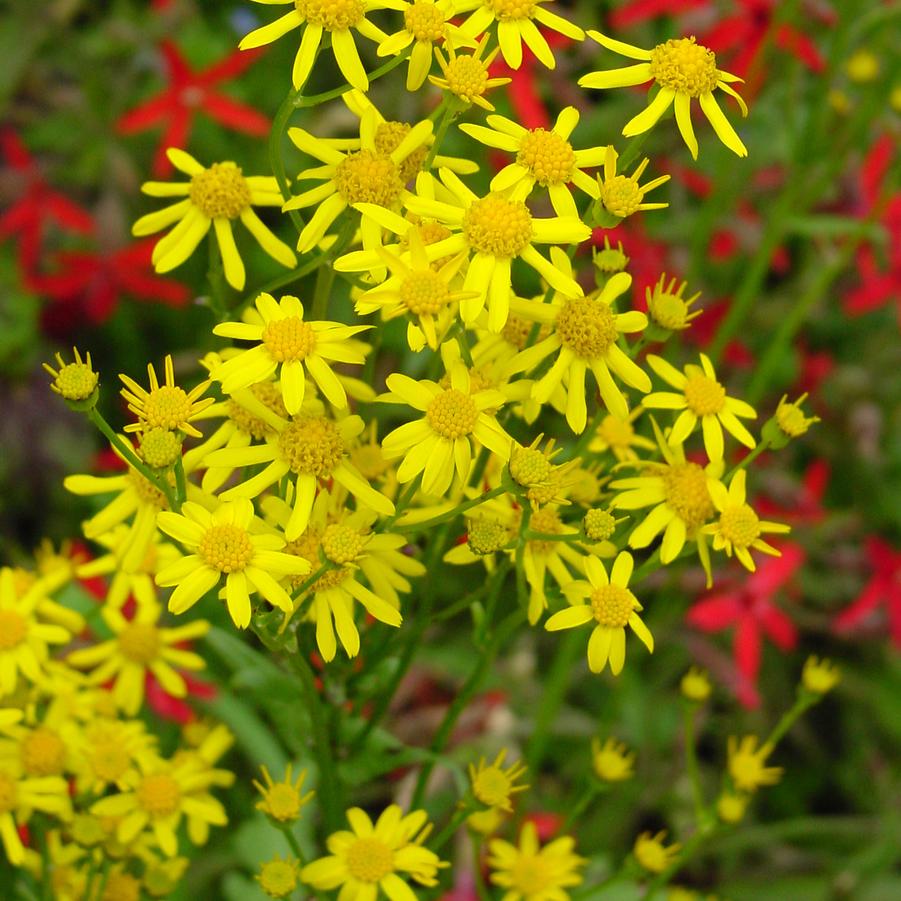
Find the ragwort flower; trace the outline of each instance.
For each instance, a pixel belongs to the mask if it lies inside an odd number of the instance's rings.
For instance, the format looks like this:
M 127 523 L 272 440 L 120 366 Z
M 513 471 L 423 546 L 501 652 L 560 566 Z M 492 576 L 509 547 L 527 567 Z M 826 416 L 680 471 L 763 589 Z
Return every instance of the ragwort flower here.
M 739 741 L 734 735 L 728 738 L 728 772 L 735 787 L 741 792 L 755 792 L 759 787 L 773 785 L 779 782 L 783 772 L 782 767 L 768 767 L 765 762 L 774 748 L 766 743 L 758 747 L 759 739 L 754 735 L 746 735 Z
M 429 81 L 436 86 L 452 94 L 465 104 L 475 104 L 488 111 L 494 111 L 494 106 L 483 96 L 488 90 L 509 83 L 512 79 L 504 77 L 489 77 L 489 67 L 501 49 L 497 47 L 483 59 L 482 54 L 488 43 L 487 35 L 470 54 L 458 54 L 452 43 L 445 44 L 448 56 L 446 62 L 439 49 L 435 48 L 435 56 L 444 77 L 429 75 Z
M 528 772 L 522 761 L 511 764 L 505 769 L 503 765 L 507 752 L 504 747 L 498 754 L 493 763 L 487 764 L 486 759 L 482 756 L 477 767 L 471 763 L 467 766 L 473 794 L 478 801 L 490 808 L 497 808 L 506 812 L 512 812 L 512 796 L 530 787 L 517 781 Z
M 640 180 L 649 163 L 649 159 L 645 157 L 630 176 L 618 172 L 618 154 L 612 144 L 606 148 L 604 160 L 603 176 L 598 178 L 600 203 L 607 212 L 618 219 L 624 219 L 639 211 L 661 209 L 667 208 L 668 203 L 660 202 L 649 203 L 644 200 L 645 195 L 669 180 L 671 175 L 663 175 L 641 185 Z
M 638 863 L 645 869 L 652 873 L 662 873 L 677 859 L 682 846 L 678 843 L 667 846 L 663 843 L 667 835 L 666 831 L 661 831 L 655 834 L 644 832 L 637 837 L 633 848 L 633 852 Z

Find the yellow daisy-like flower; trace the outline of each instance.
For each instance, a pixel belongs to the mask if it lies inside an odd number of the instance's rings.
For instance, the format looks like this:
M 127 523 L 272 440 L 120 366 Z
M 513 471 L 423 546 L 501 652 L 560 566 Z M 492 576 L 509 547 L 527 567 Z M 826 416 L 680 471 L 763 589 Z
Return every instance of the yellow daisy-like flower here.
M 698 98 L 702 110 L 722 143 L 741 157 L 747 156 L 747 150 L 720 108 L 713 93 L 715 89 L 720 89 L 736 99 L 743 115 L 747 116 L 747 107 L 743 99 L 730 87 L 730 83 L 741 82 L 740 78 L 717 68 L 715 53 L 696 42 L 695 37 L 671 39 L 649 51 L 608 37 L 591 29 L 587 34 L 608 49 L 632 59 L 641 60 L 639 64 L 617 69 L 595 72 L 582 77 L 578 82 L 581 87 L 602 89 L 638 85 L 653 80 L 660 89 L 646 109 L 628 122 L 622 132 L 627 138 L 649 130 L 672 105 L 679 130 L 693 157 L 697 158 L 698 146 L 691 120 L 690 104 L 693 98 Z
M 636 449 L 653 450 L 657 447 L 654 442 L 637 434 L 633 424 L 639 415 L 644 411 L 643 406 L 638 406 L 625 418 L 609 414 L 602 419 L 589 445 L 589 450 L 593 452 L 612 452 L 618 462 L 639 460 Z
M 65 399 L 79 403 L 89 401 L 95 394 L 99 380 L 99 375 L 93 369 L 89 351 L 83 360 L 77 348 L 73 347 L 74 362 L 66 364 L 60 352 L 54 355 L 59 368 L 55 369 L 45 362 L 41 365 L 54 378 L 50 386 L 53 391 Z
M 784 440 L 799 437 L 807 433 L 810 426 L 821 421 L 817 416 L 806 416 L 801 406 L 809 395 L 806 391 L 795 402 L 788 402 L 788 396 L 784 394 L 778 405 L 773 418 Z
M 512 812 L 512 796 L 525 790 L 530 786 L 516 783 L 528 770 L 521 762 L 513 763 L 505 769 L 503 765 L 508 749 L 501 749 L 493 763 L 487 764 L 486 759 L 482 756 L 477 767 L 471 763 L 467 766 L 473 794 L 478 801 L 490 808 L 497 808 L 506 812 Z
M 428 75 L 429 82 L 445 91 L 449 92 L 465 104 L 475 104 L 488 111 L 494 111 L 494 107 L 484 96 L 488 90 L 511 82 L 510 77 L 489 77 L 489 67 L 500 51 L 500 47 L 496 47 L 486 58 L 481 57 L 489 41 L 487 34 L 471 53 L 457 54 L 454 44 L 445 44 L 448 56 L 446 61 L 438 47 L 434 49 L 436 59 L 442 72 L 443 77 Z
M 137 715 L 143 701 L 145 681 L 148 671 L 154 675 L 168 695 L 185 698 L 188 689 L 184 679 L 173 667 L 197 671 L 205 668 L 205 662 L 198 654 L 176 647 L 182 642 L 204 636 L 209 630 L 209 622 L 200 620 L 175 628 L 161 628 L 159 624 L 162 607 L 154 601 L 138 605 L 132 619 L 126 619 L 120 609 L 105 605 L 100 614 L 115 638 L 73 652 L 66 658 L 69 664 L 78 668 L 90 668 L 89 684 L 103 684 L 113 679 L 112 693 L 117 705 L 129 716 Z
M 556 295 L 546 304 L 516 301 L 513 305 L 514 313 L 526 319 L 549 325 L 552 331 L 547 337 L 519 353 L 507 366 L 510 373 L 532 370 L 548 357 L 556 353 L 554 364 L 533 384 L 532 397 L 540 403 L 547 403 L 560 385 L 565 387 L 567 423 L 574 432 L 581 433 L 587 424 L 587 408 L 585 382 L 586 371 L 591 370 L 603 402 L 610 413 L 624 420 L 629 416 L 627 400 L 612 378 L 613 372 L 628 385 L 644 393 L 651 389 L 650 377 L 617 345 L 620 334 L 639 332 L 647 326 L 647 315 L 638 311 L 614 313 L 612 303 L 631 286 L 632 278 L 628 273 L 618 273 L 611 278 L 600 292 L 586 297 L 567 298 Z M 552 259 L 562 266 L 565 255 L 552 253 Z
M 642 185 L 638 182 L 650 162 L 646 157 L 629 177 L 617 172 L 618 153 L 611 144 L 606 150 L 604 161 L 603 177 L 599 177 L 599 185 L 600 203 L 607 212 L 618 219 L 624 219 L 638 211 L 661 209 L 668 207 L 668 203 L 649 203 L 644 201 L 645 195 L 669 180 L 669 175 L 661 176 Z
M 781 552 L 760 538 L 763 533 L 782 534 L 790 533 L 790 526 L 770 521 L 760 520 L 753 508 L 746 502 L 746 470 L 736 471 L 727 489 L 720 481 L 711 486 L 711 496 L 720 515 L 717 521 L 704 527 L 705 532 L 713 535 L 714 550 L 725 550 L 729 557 L 734 553 L 743 566 L 752 572 L 757 568 L 749 550 L 755 549 L 772 556 L 781 556 Z
M 728 755 L 728 771 L 735 788 L 742 792 L 755 792 L 759 787 L 778 784 L 784 770 L 780 767 L 767 767 L 766 761 L 773 748 L 766 743 L 758 748 L 759 738 L 754 735 L 746 735 L 740 741 L 734 736 L 730 736 L 727 743 Z
M 668 285 L 666 281 L 666 274 L 662 273 L 652 292 L 650 287 L 646 287 L 646 298 L 650 320 L 668 331 L 680 331 L 686 329 L 692 321 L 700 315 L 703 310 L 691 309 L 702 293 L 697 292 L 686 300 L 683 296 L 688 282 L 678 283 L 675 277 L 671 278 Z
M 488 303 L 488 328 L 499 333 L 507 320 L 512 292 L 512 262 L 518 258 L 534 269 L 557 291 L 568 298 L 581 297 L 584 292 L 570 273 L 563 272 L 535 249 L 534 244 L 577 244 L 589 238 L 592 230 L 577 217 L 534 218 L 520 195 L 492 193 L 480 198 L 449 170 L 441 169 L 441 180 L 456 202 L 450 203 L 420 195 L 410 195 L 405 201 L 406 207 L 416 214 L 432 218 L 456 232 L 431 247 L 433 253 L 454 254 L 466 250 L 471 256 L 463 287 L 464 291 L 473 292 L 474 298 L 461 301 L 460 310 L 464 324 L 472 323 Z
M 458 14 L 475 10 L 460 27 L 464 35 L 475 38 L 483 34 L 493 23 L 497 22 L 497 38 L 505 62 L 513 69 L 519 69 L 522 63 L 523 43 L 528 47 L 539 61 L 549 69 L 555 69 L 556 62 L 548 43 L 535 23 L 578 42 L 584 40 L 585 31 L 543 6 L 549 0 L 458 0 L 456 7 Z
M 401 8 L 398 0 L 254 0 L 269 5 L 293 5 L 294 9 L 274 21 L 247 34 L 238 45 L 241 50 L 251 49 L 269 44 L 295 28 L 303 26 L 301 42 L 293 64 L 292 79 L 296 91 L 304 86 L 314 66 L 324 39 L 328 40 L 338 67 L 347 82 L 354 87 L 366 91 L 370 84 L 353 37 L 352 29 L 362 36 L 381 44 L 388 36 L 365 17 L 372 10 Z
M 576 151 L 570 142 L 570 137 L 579 121 L 579 114 L 575 107 L 569 106 L 562 110 L 550 130 L 542 128 L 528 129 L 502 116 L 489 114 L 486 121 L 490 127 L 472 124 L 462 124 L 459 129 L 484 145 L 517 154 L 516 161 L 502 169 L 493 178 L 490 186 L 492 191 L 501 192 L 509 190 L 519 194 L 524 187 L 530 194 L 536 185 L 547 188 L 553 208 L 559 216 L 578 218 L 579 213 L 568 185 L 573 184 L 596 201 L 601 196 L 598 181 L 585 173 L 583 168 L 603 166 L 607 151 L 606 146 Z
M 500 901 L 567 901 L 571 897 L 565 889 L 582 884 L 583 878 L 579 871 L 588 862 L 574 853 L 575 842 L 571 836 L 564 836 L 554 840 L 542 848 L 539 842 L 535 822 L 529 821 L 524 824 L 520 833 L 518 846 L 500 839 L 493 839 L 489 845 L 488 864 L 492 871 L 490 877 L 492 883 L 506 890 Z
M 605 782 L 615 782 L 626 781 L 634 776 L 635 753 L 629 751 L 626 745 L 613 738 L 607 738 L 602 746 L 598 738 L 594 738 L 591 745 L 592 751 L 592 764 L 597 777 Z
M 756 411 L 746 402 L 727 396 L 725 387 L 717 381 L 714 368 L 706 354 L 700 353 L 701 366 L 687 364 L 682 373 L 661 357 L 649 353 L 647 361 L 656 374 L 679 392 L 652 392 L 643 399 L 643 406 L 652 409 L 682 410 L 674 424 L 668 440 L 672 443 L 683 443 L 694 430 L 700 420 L 706 449 L 711 461 L 722 461 L 724 453 L 723 427 L 747 448 L 755 448 L 756 441 L 738 418 L 756 418 Z
M 277 302 L 270 294 L 260 293 L 255 302 L 256 314 L 250 312 L 243 322 L 225 322 L 213 327 L 214 334 L 233 339 L 258 342 L 255 347 L 244 351 L 213 368 L 210 376 L 221 383 L 223 392 L 230 395 L 261 382 L 266 382 L 278 371 L 282 396 L 287 413 L 292 416 L 299 412 L 305 396 L 305 373 L 312 377 L 320 391 L 333 406 L 342 409 L 348 406 L 346 391 L 329 364 L 337 362 L 361 365 L 365 359 L 364 345 L 350 339 L 371 326 L 348 326 L 337 322 L 304 320 L 304 306 L 296 296 L 284 296 Z
M 302 128 L 290 128 L 287 135 L 300 150 L 320 161 L 323 165 L 302 171 L 297 177 L 297 181 L 318 180 L 322 183 L 294 197 L 282 206 L 285 211 L 319 205 L 300 234 L 297 246 L 299 252 L 308 252 L 317 246 L 333 223 L 347 208 L 366 203 L 389 209 L 399 209 L 406 184 L 414 174 L 404 165 L 414 157 L 417 171 L 425 157 L 425 149 L 432 135 L 432 123 L 428 120 L 421 121 L 407 131 L 389 152 L 379 140 L 379 116 L 374 107 L 363 110 L 361 117 L 359 147 L 354 149 L 341 149 L 333 142 L 317 138 Z M 376 221 L 364 217 L 360 226 L 362 243 L 366 249 L 373 250 L 381 244 L 381 229 Z
M 283 200 L 275 177 L 244 176 L 240 167 L 230 161 L 218 163 L 206 168 L 185 151 L 170 147 L 166 155 L 177 169 L 191 178 L 190 182 L 147 182 L 142 185 L 143 193 L 157 197 L 185 197 L 172 205 L 142 217 L 133 224 L 132 233 L 139 237 L 156 233 L 176 223 L 174 228 L 155 245 L 152 260 L 155 270 L 161 274 L 173 270 L 188 259 L 212 226 L 222 259 L 226 280 L 236 290 L 244 289 L 245 269 L 236 245 L 232 228 L 233 221 L 239 219 L 267 254 L 287 268 L 296 266 L 296 255 L 259 219 L 252 206 L 282 207 Z
M 681 847 L 678 842 L 667 847 L 664 843 L 667 832 L 661 831 L 655 834 L 644 832 L 637 837 L 633 848 L 633 852 L 637 861 L 643 868 L 652 873 L 661 873 L 669 867 L 678 857 Z
M 223 503 L 212 513 L 196 503 L 188 502 L 183 505 L 181 514 L 164 511 L 158 517 L 158 527 L 192 552 L 162 569 L 156 576 L 157 584 L 166 587 L 175 586 L 168 603 L 168 610 L 177 615 L 183 613 L 225 579 L 225 601 L 233 622 L 239 628 L 247 628 L 251 615 L 250 593 L 258 593 L 276 607 L 290 613 L 293 609 L 291 598 L 277 580 L 287 575 L 309 573 L 311 566 L 309 561 L 281 552 L 286 540 L 274 532 L 257 531 L 252 502 L 244 498 Z
M 271 860 L 261 864 L 259 873 L 254 878 L 259 882 L 262 889 L 269 897 L 278 898 L 285 898 L 291 895 L 297 888 L 300 878 L 300 862 L 293 858 L 283 859 L 277 854 Z
M 808 657 L 803 666 L 801 683 L 804 689 L 816 695 L 824 695 L 831 691 L 841 680 L 841 670 L 828 659 L 820 659 L 814 655 Z
M 684 698 L 694 703 L 702 703 L 710 697 L 712 691 L 712 687 L 708 671 L 692 665 L 683 676 L 680 682 L 680 690 Z
M 625 627 L 629 626 L 652 653 L 654 645 L 653 637 L 637 613 L 642 607 L 628 587 L 634 564 L 632 556 L 623 550 L 616 558 L 609 577 L 603 564 L 596 557 L 588 557 L 584 563 L 588 581 L 575 581 L 562 590 L 572 606 L 553 614 L 544 625 L 549 632 L 581 626 L 592 621 L 596 622 L 589 640 L 588 659 L 591 672 L 600 673 L 608 663 L 614 676 L 621 672 L 625 659 Z
M 120 374 L 120 379 L 126 387 L 120 393 L 128 405 L 128 409 L 139 418 L 139 422 L 125 425 L 124 432 L 139 432 L 152 429 L 177 430 L 194 437 L 202 437 L 202 433 L 190 424 L 190 420 L 215 402 L 214 398 L 200 399 L 211 383 L 203 381 L 188 392 L 175 384 L 174 368 L 171 355 L 166 355 L 164 363 L 165 383 L 161 386 L 152 363 L 147 368 L 150 390 L 146 390 L 134 380 L 125 374 Z
M 256 803 L 255 807 L 280 824 L 291 823 L 299 818 L 303 807 L 311 800 L 315 793 L 313 791 L 303 794 L 302 789 L 307 774 L 306 770 L 301 770 L 296 781 L 292 783 L 292 767 L 289 763 L 286 768 L 284 778 L 278 782 L 273 781 L 265 764 L 261 768 L 265 785 L 253 779 L 253 785 L 262 796 L 262 800 Z
M 8 861 L 14 866 L 19 867 L 26 861 L 26 852 L 17 828 L 26 823 L 33 811 L 41 811 L 65 820 L 71 813 L 71 807 L 66 779 L 56 776 L 36 778 L 23 777 L 16 767 L 6 763 L 0 763 L 0 840 Z
M 404 815 L 400 806 L 392 805 L 383 811 L 375 824 L 361 808 L 351 808 L 346 813 L 351 829 L 335 832 L 326 840 L 330 855 L 314 861 L 303 868 L 301 875 L 302 881 L 318 890 L 329 891 L 341 887 L 340 895 L 343 901 L 375 901 L 383 893 L 393 901 L 412 901 L 415 895 L 402 877 L 408 877 L 418 884 L 429 887 L 436 886 L 438 869 L 447 866 L 433 851 L 421 846 L 431 828 L 427 823 L 427 814 L 420 810 Z
M 96 717 L 85 724 L 83 731 L 76 738 L 76 771 L 78 792 L 91 792 L 96 795 L 103 794 L 108 787 L 115 786 L 122 790 L 126 787 L 128 777 L 132 779 L 139 758 L 155 757 L 157 737 L 147 733 L 144 723 L 138 720 L 126 721 L 104 717 Z
M 461 483 L 466 484 L 473 460 L 473 439 L 506 462 L 509 458 L 512 440 L 497 422 L 494 412 L 506 403 L 506 397 L 500 392 L 492 389 L 472 391 L 470 371 L 461 363 L 450 368 L 450 386 L 445 388 L 428 379 L 418 381 L 399 373 L 389 375 L 386 382 L 391 394 L 381 399 L 388 401 L 398 400 L 425 414 L 422 418 L 405 423 L 383 438 L 382 447 L 387 460 L 404 457 L 397 470 L 398 481 L 406 484 L 422 472 L 422 490 L 429 495 L 444 495 L 451 486 L 455 471 Z

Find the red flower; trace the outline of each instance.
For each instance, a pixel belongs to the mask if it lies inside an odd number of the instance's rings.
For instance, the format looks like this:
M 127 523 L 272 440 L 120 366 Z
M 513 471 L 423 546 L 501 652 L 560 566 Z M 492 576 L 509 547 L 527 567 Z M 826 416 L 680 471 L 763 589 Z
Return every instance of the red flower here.
M 148 670 L 146 674 L 145 693 L 147 704 L 157 715 L 164 719 L 176 722 L 183 725 L 196 718 L 196 711 L 187 700 L 168 695 L 153 674 Z M 197 678 L 184 671 L 179 672 L 185 681 L 188 692 L 187 698 L 195 698 L 200 700 L 209 701 L 215 699 L 217 692 L 215 686 Z
M 804 552 L 798 545 L 783 544 L 781 557 L 769 557 L 760 563 L 756 572 L 744 577 L 729 590 L 711 593 L 697 602 L 686 614 L 686 621 L 704 632 L 715 633 L 734 626 L 733 654 L 737 677 L 736 694 L 742 705 L 751 708 L 758 706 L 760 701 L 756 686 L 760 666 L 763 636 L 767 637 L 782 651 L 792 650 L 797 642 L 797 631 L 791 620 L 776 605 L 773 599 L 777 592 L 787 585 L 804 561 Z
M 877 536 L 872 536 L 867 539 L 867 554 L 873 571 L 872 575 L 857 598 L 844 610 L 839 614 L 834 623 L 836 632 L 844 633 L 856 628 L 871 618 L 872 613 L 883 604 L 887 614 L 891 639 L 896 646 L 901 647 L 901 552 L 897 552 L 886 542 Z
M 45 226 L 50 223 L 78 233 L 89 233 L 94 226 L 91 215 L 64 195 L 53 190 L 44 179 L 36 161 L 30 154 L 20 138 L 10 129 L 0 131 L 0 151 L 13 176 L 12 182 L 17 186 L 17 196 L 0 215 L 0 240 L 13 236 L 18 243 L 20 266 L 26 276 L 32 273 L 39 259 Z
M 620 29 L 664 15 L 672 16 L 709 5 L 709 0 L 629 0 L 610 13 L 610 24 L 613 29 Z
M 165 40 L 159 47 L 165 60 L 169 84 L 166 88 L 120 118 L 116 126 L 124 135 L 142 131 L 161 123 L 165 123 L 165 130 L 154 157 L 153 172 L 158 177 L 168 175 L 173 168 L 164 152 L 170 147 L 183 148 L 187 143 L 194 113 L 201 109 L 209 116 L 227 127 L 256 136 L 267 135 L 271 126 L 270 120 L 251 107 L 214 90 L 214 86 L 239 74 L 255 61 L 262 51 L 236 51 L 212 66 L 201 71 L 192 70 L 174 43 Z

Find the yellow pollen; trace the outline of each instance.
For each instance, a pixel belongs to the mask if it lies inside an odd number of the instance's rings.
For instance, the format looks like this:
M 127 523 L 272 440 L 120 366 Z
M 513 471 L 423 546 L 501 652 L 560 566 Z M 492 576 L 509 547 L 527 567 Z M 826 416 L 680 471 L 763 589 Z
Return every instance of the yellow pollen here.
M 631 591 L 618 585 L 609 584 L 593 590 L 590 600 L 593 615 L 599 625 L 610 628 L 622 628 L 626 626 L 635 608 L 635 598 Z
M 560 534 L 563 530 L 563 525 L 556 511 L 550 508 L 545 508 L 533 513 L 528 526 L 532 531 L 544 534 Z M 551 541 L 531 540 L 527 544 L 534 554 L 547 555 L 559 549 L 558 542 Z
M 510 878 L 514 889 L 525 897 L 540 897 L 542 892 L 551 887 L 551 875 L 545 862 L 538 856 L 533 856 L 520 853 L 510 868 Z
M 617 338 L 616 320 L 608 305 L 588 297 L 568 299 L 556 317 L 556 329 L 563 345 L 583 359 L 592 360 L 603 357 Z
M 227 405 L 228 417 L 239 430 L 259 441 L 275 431 L 269 424 L 255 416 L 235 401 L 229 398 Z M 255 397 L 282 418 L 288 417 L 280 388 L 274 382 L 262 382 L 250 386 L 250 390 Z
M 585 515 L 583 520 L 584 530 L 589 539 L 593 541 L 604 541 L 609 539 L 614 533 L 616 526 L 615 518 L 610 512 L 596 508 L 588 511 Z
M 553 467 L 545 453 L 538 449 L 526 447 L 514 449 L 510 461 L 510 474 L 517 483 L 525 487 L 546 481 L 551 475 Z
M 497 19 L 502 21 L 507 20 L 518 20 L 532 17 L 537 1 L 538 0 L 486 0 L 486 5 L 494 12 Z
M 76 401 L 84 400 L 91 396 L 98 384 L 99 376 L 88 363 L 71 363 L 60 368 L 53 384 L 54 389 L 65 399 Z
M 359 531 L 342 524 L 331 524 L 326 529 L 321 540 L 321 547 L 327 559 L 336 564 L 345 564 L 351 562 L 359 556 L 365 545 L 367 536 L 362 535 Z
M 603 181 L 601 185 L 601 199 L 604 207 L 611 213 L 620 218 L 626 218 L 638 210 L 643 200 L 643 194 L 637 180 L 633 177 L 618 175 L 611 179 Z
M 136 663 L 143 665 L 147 665 L 157 657 L 160 649 L 160 639 L 158 629 L 153 625 L 133 622 L 128 624 L 119 634 L 118 639 L 119 649 L 123 656 Z
M 26 639 L 28 629 L 26 620 L 14 610 L 0 610 L 0 652 L 9 651 L 18 646 Z
M 312 475 L 318 478 L 328 477 L 339 463 L 345 452 L 345 445 L 337 426 L 330 420 L 323 417 L 302 416 L 297 418 L 279 434 L 279 448 L 284 459 L 294 473 Z
M 205 533 L 197 551 L 210 567 L 226 573 L 243 571 L 254 555 L 254 547 L 246 530 L 233 524 L 224 523 L 211 526 Z
M 444 438 L 453 439 L 469 435 L 475 426 L 479 415 L 478 409 L 470 396 L 456 389 L 448 389 L 436 397 L 430 404 L 426 412 L 427 421 L 434 431 Z
M 705 523 L 714 515 L 715 509 L 709 491 L 705 472 L 700 465 L 690 462 L 669 465 L 663 473 L 664 488 L 668 505 L 673 508 L 689 529 L 695 528 Z
M 138 803 L 145 811 L 153 817 L 166 817 L 176 812 L 179 808 L 181 797 L 181 793 L 178 783 L 169 775 L 165 773 L 156 773 L 144 777 L 135 792 Z
M 189 195 L 191 202 L 206 216 L 211 219 L 223 218 L 235 219 L 251 205 L 251 193 L 241 169 L 232 163 L 217 163 L 192 177 Z
M 377 838 L 357 838 L 346 852 L 346 866 L 351 875 L 356 879 L 365 883 L 377 883 L 394 870 L 394 854 L 390 847 Z
M 164 494 L 147 480 L 144 476 L 134 470 L 130 470 L 128 474 L 128 478 L 139 499 L 142 503 L 154 506 L 160 509 L 166 509 L 168 505 Z
M 174 463 L 181 451 L 181 442 L 176 432 L 168 429 L 156 427 L 150 429 L 139 434 L 139 452 L 141 457 L 151 468 L 158 469 L 166 468 Z
M 719 522 L 719 531 L 723 538 L 734 546 L 744 548 L 750 547 L 760 534 L 760 524 L 758 516 L 748 504 L 726 508 L 721 514 Z
M 64 742 L 56 732 L 45 727 L 39 727 L 31 732 L 21 743 L 21 756 L 24 769 L 31 776 L 39 777 L 56 776 L 62 773 L 64 769 L 66 750 Z
M 537 128 L 527 133 L 523 139 L 517 157 L 517 163 L 526 168 L 541 186 L 564 184 L 570 181 L 575 164 L 575 154 L 570 143 L 555 133 L 541 128 Z
M 139 901 L 141 892 L 141 885 L 137 878 L 124 871 L 117 871 L 109 873 L 100 901 Z
M 510 802 L 510 796 L 513 785 L 509 777 L 501 768 L 492 765 L 485 768 L 478 773 L 473 783 L 473 793 L 478 800 L 490 807 L 507 806 Z
M 337 165 L 334 180 L 338 192 L 343 200 L 350 205 L 361 202 L 367 202 L 386 207 L 392 207 L 399 198 L 405 186 L 397 166 L 388 156 L 365 150 L 350 153 Z
M 151 428 L 176 429 L 189 420 L 191 413 L 191 402 L 183 389 L 177 386 L 164 385 L 149 392 L 142 406 L 141 419 Z
M 6 775 L 0 772 L 0 815 L 8 813 L 15 809 L 17 802 L 17 787 L 15 781 Z
M 635 432 L 630 420 L 607 414 L 598 428 L 597 435 L 608 445 L 615 448 L 626 449 L 630 448 Z
M 415 315 L 436 315 L 446 306 L 450 298 L 450 292 L 444 279 L 434 270 L 429 270 L 412 271 L 403 281 L 400 286 L 399 292 L 402 301 L 410 312 Z
M 307 23 L 321 26 L 329 31 L 345 30 L 358 24 L 365 14 L 364 0 L 294 0 L 296 10 Z
M 467 102 L 484 94 L 488 86 L 489 75 L 485 62 L 470 55 L 460 55 L 449 60 L 445 73 L 445 79 L 451 92 Z
M 698 416 L 714 415 L 720 412 L 724 407 L 726 395 L 725 388 L 716 381 L 703 374 L 698 373 L 690 376 L 684 388 L 684 392 L 689 409 Z
M 518 255 L 530 244 L 533 234 L 532 217 L 526 205 L 519 201 L 508 200 L 493 193 L 482 199 L 475 200 L 465 214 L 463 221 L 463 233 L 470 246 L 479 252 L 498 257 L 512 258 Z
M 316 336 L 312 325 L 297 316 L 290 316 L 284 319 L 272 320 L 266 325 L 262 334 L 262 341 L 271 356 L 279 362 L 303 360 L 316 349 Z
M 377 153 L 388 156 L 396 149 L 411 130 L 412 126 L 408 123 L 396 121 L 386 121 L 379 124 L 377 128 L 374 141 Z M 411 181 L 421 170 L 428 153 L 428 148 L 423 144 L 407 156 L 399 165 L 399 169 L 401 181 L 405 184 Z
M 414 4 L 404 9 L 404 18 L 405 28 L 418 41 L 426 43 L 440 42 L 446 36 L 446 27 L 444 15 L 431 0 L 415 0 Z
M 697 43 L 693 36 L 688 38 L 671 39 L 655 47 L 651 54 L 650 65 L 651 75 L 662 88 L 697 97 L 710 92 L 716 87 L 719 80 L 715 54 L 707 48 Z

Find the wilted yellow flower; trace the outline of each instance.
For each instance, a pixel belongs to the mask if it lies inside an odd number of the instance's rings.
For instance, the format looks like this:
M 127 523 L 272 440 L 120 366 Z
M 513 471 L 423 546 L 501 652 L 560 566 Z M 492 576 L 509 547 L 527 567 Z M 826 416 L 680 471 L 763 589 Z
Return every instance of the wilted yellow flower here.
M 601 745 L 600 740 L 596 738 L 592 739 L 592 765 L 599 779 L 606 782 L 615 782 L 626 781 L 634 776 L 635 753 L 629 750 L 625 744 L 611 737 Z
M 766 767 L 766 760 L 773 749 L 768 745 L 758 746 L 759 738 L 754 735 L 746 735 L 739 741 L 734 735 L 728 738 L 728 770 L 734 786 L 742 792 L 754 792 L 760 787 L 778 783 L 783 773 L 782 767 Z
M 666 830 L 653 834 L 645 831 L 638 836 L 633 847 L 633 852 L 636 859 L 643 868 L 653 873 L 661 873 L 678 858 L 681 846 L 678 842 L 666 847 L 664 843 L 667 834 Z

